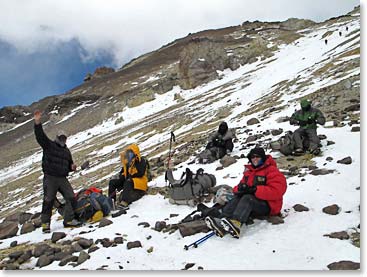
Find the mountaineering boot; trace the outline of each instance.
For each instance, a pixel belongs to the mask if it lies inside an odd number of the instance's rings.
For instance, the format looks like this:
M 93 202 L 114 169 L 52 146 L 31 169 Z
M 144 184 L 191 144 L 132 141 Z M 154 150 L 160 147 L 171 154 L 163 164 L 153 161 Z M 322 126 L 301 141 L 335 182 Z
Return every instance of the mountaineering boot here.
M 64 221 L 63 223 L 64 227 L 68 228 L 68 227 L 72 228 L 74 227 L 78 227 L 82 226 L 82 222 L 79 221 L 75 219 L 72 220 L 67 222 Z
M 304 153 L 303 149 L 299 148 L 295 149 L 296 150 L 292 153 L 296 156 L 300 156 L 300 155 L 304 154 Z
M 42 225 L 42 232 L 45 233 L 50 233 L 50 223 L 42 223 L 41 227 Z
M 129 209 L 129 205 L 128 203 L 124 201 L 121 201 L 115 204 L 115 208 L 118 210 L 127 210 Z
M 233 237 L 238 239 L 240 236 L 240 232 L 241 222 L 240 222 L 237 220 L 225 218 L 224 217 L 221 221 L 222 224 L 225 230 L 229 232 L 232 236 Z
M 103 213 L 102 211 L 98 211 L 96 212 L 95 212 L 91 219 L 92 222 L 96 222 L 100 221 L 103 217 Z
M 208 216 L 205 218 L 205 222 L 209 229 L 213 230 L 216 235 L 220 237 L 222 237 L 227 233 L 225 229 L 223 227 L 221 223 L 221 220 L 218 218 Z
M 312 149 L 311 154 L 315 155 L 319 155 L 321 151 L 319 150 L 321 149 L 317 148 L 313 150 Z

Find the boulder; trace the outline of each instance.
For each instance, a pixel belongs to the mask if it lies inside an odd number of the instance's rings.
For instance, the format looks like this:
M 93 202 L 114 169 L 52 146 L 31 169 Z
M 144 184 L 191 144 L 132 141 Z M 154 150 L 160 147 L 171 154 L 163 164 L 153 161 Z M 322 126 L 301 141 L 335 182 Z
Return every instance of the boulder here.
M 35 229 L 34 225 L 30 222 L 27 222 L 23 224 L 20 231 L 20 234 L 24 234 L 34 231 Z
M 344 164 L 346 164 L 347 165 L 352 163 L 352 158 L 349 156 L 342 159 L 337 161 L 337 163 Z
M 308 210 L 310 209 L 300 204 L 297 204 L 293 206 L 293 209 L 298 212 L 310 211 Z
M 340 211 L 340 207 L 336 204 L 334 204 L 323 208 L 322 211 L 327 214 L 332 215 L 337 215 Z
M 19 229 L 18 227 L 18 223 L 17 222 L 9 221 L 5 221 L 1 223 L 0 224 L 0 239 L 4 239 L 16 236 L 17 233 Z
M 182 237 L 193 235 L 200 232 L 205 233 L 206 233 L 209 231 L 210 231 L 206 224 L 204 220 L 195 220 L 190 222 L 182 223 L 178 224 L 178 228 L 180 233 Z
M 237 161 L 234 157 L 227 155 L 224 156 L 224 157 L 220 159 L 220 162 L 224 168 L 237 162 Z
M 59 240 L 67 236 L 66 235 L 64 232 L 53 232 L 51 239 L 52 242 L 55 243 Z
M 358 263 L 350 261 L 338 261 L 340 262 L 335 262 L 328 265 L 326 266 L 330 269 L 328 270 L 356 270 L 360 269 L 360 263 Z
M 260 123 L 260 121 L 256 118 L 252 118 L 247 121 L 247 125 L 254 125 Z
M 128 250 L 134 248 L 142 247 L 141 242 L 139 241 L 134 241 L 132 242 L 128 242 L 127 244 L 127 248 Z

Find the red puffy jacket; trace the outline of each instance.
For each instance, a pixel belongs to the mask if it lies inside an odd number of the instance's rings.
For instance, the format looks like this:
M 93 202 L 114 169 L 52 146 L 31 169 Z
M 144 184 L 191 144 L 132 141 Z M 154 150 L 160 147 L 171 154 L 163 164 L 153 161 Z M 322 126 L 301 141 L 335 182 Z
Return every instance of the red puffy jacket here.
M 271 210 L 269 215 L 276 215 L 280 213 L 282 207 L 283 201 L 283 196 L 286 191 L 287 187 L 286 180 L 285 176 L 278 170 L 276 163 L 273 158 L 268 154 L 264 164 L 258 168 L 254 168 L 251 164 L 245 165 L 245 171 L 242 179 L 239 184 L 246 184 L 249 186 L 258 186 L 255 194 L 256 198 L 267 201 Z M 233 188 L 233 192 L 236 193 L 238 190 L 238 185 Z

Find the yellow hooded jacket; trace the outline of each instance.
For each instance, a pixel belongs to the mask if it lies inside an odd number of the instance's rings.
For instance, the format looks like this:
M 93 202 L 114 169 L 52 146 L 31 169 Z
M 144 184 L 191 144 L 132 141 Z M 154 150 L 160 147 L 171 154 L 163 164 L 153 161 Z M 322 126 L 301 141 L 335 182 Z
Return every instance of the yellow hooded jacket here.
M 134 185 L 134 189 L 142 190 L 143 191 L 147 191 L 148 186 L 147 185 L 148 182 L 147 173 L 146 163 L 142 159 L 139 148 L 136 144 L 132 144 L 125 148 L 126 149 L 120 153 L 120 159 L 122 164 L 123 170 L 122 174 L 126 179 L 130 176 L 133 181 Z M 131 150 L 135 154 L 135 158 L 132 162 L 130 167 L 127 170 L 127 166 L 128 162 L 125 154 L 127 150 Z M 142 176 L 137 176 L 139 172 L 137 168 L 138 167 L 139 168 L 144 167 L 144 172 Z

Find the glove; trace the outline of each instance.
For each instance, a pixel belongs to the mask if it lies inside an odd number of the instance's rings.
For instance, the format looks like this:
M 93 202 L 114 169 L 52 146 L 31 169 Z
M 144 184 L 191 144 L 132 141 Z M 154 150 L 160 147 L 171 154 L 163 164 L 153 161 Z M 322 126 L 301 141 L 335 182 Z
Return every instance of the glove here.
M 299 125 L 302 127 L 307 125 L 308 123 L 308 121 L 305 121 L 299 120 Z
M 312 124 L 316 122 L 315 121 L 311 116 L 309 118 L 308 116 L 307 122 L 308 124 Z
M 255 194 L 255 193 L 257 189 L 257 187 L 255 186 L 249 186 L 245 184 L 241 184 L 241 182 L 238 186 L 238 189 L 236 195 L 238 196 L 242 196 L 246 194 Z

